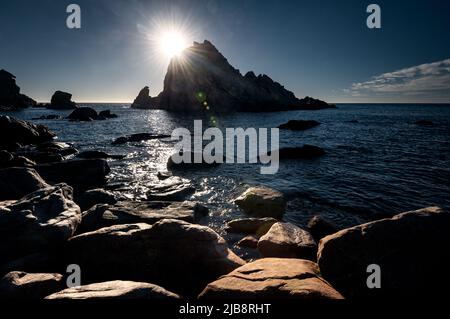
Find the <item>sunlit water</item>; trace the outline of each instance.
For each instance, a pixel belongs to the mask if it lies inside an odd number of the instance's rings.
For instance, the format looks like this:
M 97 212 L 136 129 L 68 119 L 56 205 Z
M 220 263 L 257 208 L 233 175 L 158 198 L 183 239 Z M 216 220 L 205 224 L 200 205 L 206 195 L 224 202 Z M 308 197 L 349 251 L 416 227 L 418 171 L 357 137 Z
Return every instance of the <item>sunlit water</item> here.
M 280 147 L 310 144 L 326 149 L 327 155 L 314 160 L 282 160 L 277 175 L 260 175 L 260 164 L 226 164 L 206 169 L 183 172 L 182 176 L 191 180 L 198 191 L 191 198 L 204 202 L 211 208 L 211 216 L 205 222 L 220 232 L 225 221 L 242 215 L 230 202 L 249 185 L 265 185 L 282 191 L 289 201 L 287 214 L 284 219 L 302 226 L 315 214 L 320 214 L 343 227 L 388 215 L 432 205 L 450 207 L 450 106 L 428 105 L 339 105 L 337 109 L 254 114 L 242 113 L 215 117 L 217 127 L 275 127 L 291 119 L 309 119 L 321 122 L 320 126 L 302 132 L 280 131 Z M 116 119 L 80 123 L 63 120 L 33 120 L 47 126 L 58 135 L 58 140 L 72 143 L 80 150 L 95 149 L 110 153 L 128 155 L 124 160 L 111 160 L 110 184 L 118 186 L 130 198 L 139 199 L 143 197 L 148 186 L 158 182 L 155 173 L 166 170 L 166 162 L 173 149 L 174 143 L 167 139 L 113 146 L 111 142 L 116 138 L 127 134 L 145 132 L 170 134 L 177 126 L 192 129 L 194 117 L 188 117 L 159 110 L 133 110 L 126 105 L 97 104 L 97 110 L 110 109 L 120 116 Z M 40 109 L 30 109 L 9 114 L 16 117 L 29 120 L 45 114 L 60 114 L 65 116 L 71 111 L 59 111 Z M 421 126 L 413 123 L 423 119 L 434 121 L 433 126 Z M 211 119 L 204 119 L 205 124 Z

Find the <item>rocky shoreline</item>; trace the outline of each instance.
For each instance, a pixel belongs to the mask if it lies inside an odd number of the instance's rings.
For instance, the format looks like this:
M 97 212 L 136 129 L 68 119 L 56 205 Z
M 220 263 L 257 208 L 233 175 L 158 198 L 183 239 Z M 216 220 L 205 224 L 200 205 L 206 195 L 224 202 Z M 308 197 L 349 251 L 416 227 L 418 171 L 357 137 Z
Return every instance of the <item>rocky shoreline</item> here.
M 110 155 L 98 151 L 80 152 L 69 144 L 54 141 L 55 135 L 43 126 L 1 115 L 0 120 L 0 278 L 0 298 L 23 299 L 130 299 L 177 300 L 187 298 L 204 300 L 245 299 L 275 300 L 282 299 L 308 300 L 406 297 L 419 295 L 424 291 L 431 295 L 438 294 L 438 288 L 450 281 L 445 268 L 450 240 L 450 213 L 437 207 L 429 207 L 341 230 L 320 216 L 313 217 L 305 229 L 282 220 L 286 209 L 286 200 L 280 191 L 261 186 L 250 187 L 233 201 L 245 217 L 228 221 L 225 236 L 200 223 L 209 213 L 206 203 L 185 201 L 186 195 L 195 191 L 187 180 L 178 176 L 176 170 L 158 175 L 160 183 L 151 187 L 144 201 L 129 200 L 118 191 L 105 190 L 110 170 L 107 159 Z M 75 287 L 67 287 L 67 266 L 76 264 L 81 268 L 81 284 Z M 378 265 L 381 270 L 381 288 L 370 288 L 368 283 L 371 273 L 367 270 L 370 265 Z M 288 158 L 306 158 L 323 154 L 307 147 L 295 151 L 285 151 Z M 159 137 L 138 135 L 124 137 L 120 143 Z M 305 123 L 291 122 L 292 129 L 305 129 Z M 306 122 L 307 127 L 319 124 Z

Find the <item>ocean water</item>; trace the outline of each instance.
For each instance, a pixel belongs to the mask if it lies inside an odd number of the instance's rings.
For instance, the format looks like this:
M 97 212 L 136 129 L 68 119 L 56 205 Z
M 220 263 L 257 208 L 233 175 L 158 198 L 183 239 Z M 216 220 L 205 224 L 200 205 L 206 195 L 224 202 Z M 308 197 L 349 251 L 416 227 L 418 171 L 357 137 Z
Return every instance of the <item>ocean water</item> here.
M 313 215 L 319 214 L 343 227 L 402 212 L 432 205 L 450 208 L 450 105 L 440 105 L 342 104 L 336 109 L 266 113 L 240 113 L 203 118 L 204 126 L 214 120 L 218 128 L 235 127 L 275 127 L 291 119 L 307 119 L 322 122 L 320 126 L 301 132 L 280 130 L 280 147 L 299 146 L 310 144 L 324 148 L 328 154 L 317 159 L 309 160 L 282 160 L 277 175 L 260 175 L 260 164 L 224 164 L 206 169 L 185 171 L 179 175 L 192 181 L 197 190 L 191 199 L 205 202 L 211 208 L 211 215 L 203 222 L 221 232 L 225 221 L 243 216 L 231 202 L 249 185 L 264 185 L 280 190 L 289 201 L 285 219 L 303 227 Z M 109 184 L 119 189 L 131 199 L 142 199 L 148 187 L 158 183 L 156 172 L 166 170 L 166 161 L 173 151 L 174 142 L 169 139 L 154 140 L 112 147 L 111 143 L 115 138 L 128 134 L 145 132 L 171 135 L 172 130 L 179 127 L 192 129 L 195 116 L 180 115 L 160 110 L 135 110 L 124 104 L 88 104 L 99 110 L 109 109 L 119 115 L 117 119 L 88 122 L 70 122 L 66 120 L 33 120 L 33 122 L 46 125 L 58 135 L 58 140 L 71 143 L 80 150 L 96 149 L 110 153 L 128 155 L 124 160 L 113 160 L 109 162 L 111 169 Z M 69 111 L 58 111 L 42 109 L 29 109 L 7 114 L 28 120 L 49 114 L 68 115 Z M 435 125 L 423 126 L 414 124 L 418 120 L 431 120 Z

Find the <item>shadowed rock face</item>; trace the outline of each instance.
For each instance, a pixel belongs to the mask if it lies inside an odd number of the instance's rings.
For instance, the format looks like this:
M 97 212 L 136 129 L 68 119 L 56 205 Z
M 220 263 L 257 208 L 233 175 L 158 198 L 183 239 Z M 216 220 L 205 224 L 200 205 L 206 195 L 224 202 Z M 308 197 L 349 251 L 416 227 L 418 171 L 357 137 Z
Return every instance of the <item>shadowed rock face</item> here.
M 158 99 L 159 98 L 155 97 L 154 98 L 150 96 L 150 91 L 148 86 L 145 86 L 139 93 L 135 100 L 134 101 L 131 106 L 131 108 L 142 109 L 154 109 L 158 108 Z
M 144 88 L 133 103 L 134 107 L 147 108 L 154 108 L 154 102 L 159 103 L 158 108 L 180 112 L 199 112 L 206 111 L 221 112 L 244 111 L 253 112 L 276 111 L 299 109 L 315 109 L 333 107 L 325 102 L 307 97 L 301 100 L 296 98 L 294 94 L 266 75 L 260 75 L 256 76 L 253 72 L 249 72 L 244 76 L 228 62 L 226 58 L 221 54 L 211 42 L 206 40 L 202 43 L 194 42 L 193 46 L 185 50 L 181 56 L 172 58 L 164 82 L 164 91 L 156 98 L 148 98 L 148 88 Z
M 19 86 L 17 86 L 15 76 L 7 71 L 2 69 L 0 72 L 0 110 L 13 110 L 23 108 L 36 105 L 36 101 L 23 94 L 21 94 Z
M 74 109 L 77 107 L 76 103 L 71 100 L 72 96 L 72 94 L 66 92 L 60 91 L 56 91 L 52 96 L 50 105 L 47 106 L 47 108 L 54 109 Z

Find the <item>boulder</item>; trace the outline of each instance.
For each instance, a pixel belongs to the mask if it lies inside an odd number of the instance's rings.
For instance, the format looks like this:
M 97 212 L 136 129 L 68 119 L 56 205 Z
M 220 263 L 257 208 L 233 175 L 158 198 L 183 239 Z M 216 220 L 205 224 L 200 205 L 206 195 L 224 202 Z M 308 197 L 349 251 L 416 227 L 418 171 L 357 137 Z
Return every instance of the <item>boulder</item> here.
M 222 300 L 226 299 L 235 300 L 243 299 L 254 300 L 286 300 L 288 299 L 311 300 L 343 299 L 342 295 L 320 277 L 320 273 L 317 264 L 307 260 L 297 259 L 265 258 L 247 264 L 236 269 L 230 273 L 207 285 L 199 296 L 199 300 Z
M 116 118 L 119 117 L 115 114 L 111 113 L 111 111 L 109 110 L 103 110 L 98 113 L 98 117 L 101 118 L 108 119 L 112 118 Z
M 112 193 L 103 189 L 92 189 L 86 191 L 75 197 L 75 202 L 79 205 L 82 212 L 86 211 L 97 204 L 116 204 L 117 202 L 116 196 Z
M 314 120 L 291 120 L 286 123 L 282 124 L 277 128 L 281 129 L 284 129 L 297 131 L 301 131 L 309 129 L 317 126 L 321 124 L 321 123 Z
M 319 147 L 305 144 L 304 146 L 300 147 L 291 147 L 283 148 L 279 149 L 279 158 L 282 159 L 311 159 L 316 158 L 322 156 L 326 154 L 325 150 Z
M 50 104 L 46 106 L 47 108 L 52 109 L 73 109 L 77 108 L 77 107 L 76 103 L 71 100 L 72 96 L 72 94 L 65 92 L 61 91 L 57 91 L 52 95 Z
M 92 108 L 88 107 L 79 107 L 74 110 L 67 118 L 74 121 L 90 121 L 95 120 L 99 117 L 97 111 Z
M 256 249 L 258 244 L 258 238 L 252 235 L 247 235 L 236 243 L 237 246 L 240 247 L 245 248 L 249 248 Z
M 18 155 L 24 157 L 38 164 L 52 163 L 56 162 L 60 162 L 64 160 L 64 156 L 63 156 L 56 152 L 52 151 L 42 150 L 42 151 L 35 148 L 29 147 L 24 147 L 26 148 L 21 148 L 15 152 Z
M 57 163 L 41 164 L 35 166 L 36 171 L 47 181 L 53 183 L 59 183 L 64 182 L 79 190 L 102 187 L 107 181 L 106 175 L 111 171 L 106 160 L 100 159 L 81 159 L 79 160 L 71 160 Z
M 114 299 L 121 300 L 176 300 L 180 298 L 180 296 L 171 292 L 170 292 L 163 288 L 149 283 L 117 280 L 91 284 L 66 289 L 48 296 L 44 299 L 57 300 L 110 300 Z
M 0 281 L 0 299 L 42 299 L 47 296 L 64 288 L 63 277 L 62 275 L 54 273 L 30 273 L 15 271 L 13 271 L 4 276 Z
M 431 296 L 441 296 L 441 289 L 450 283 L 450 277 L 447 265 L 450 255 L 450 213 L 437 207 L 430 207 L 424 209 L 403 213 L 390 218 L 378 220 L 339 231 L 322 239 L 319 244 L 318 261 L 323 277 L 347 297 L 358 298 L 376 297 L 397 298 L 422 296 L 426 291 L 427 299 Z M 370 289 L 367 284 L 373 271 L 368 269 L 368 265 L 379 265 L 381 273 L 381 289 Z
M 17 147 L 17 144 L 24 145 L 43 143 L 43 142 L 50 141 L 56 136 L 51 132 L 44 126 L 40 125 L 36 125 L 26 121 L 20 120 L 7 116 L 0 115 L 0 149 L 13 149 Z
M 140 109 L 154 109 L 158 108 L 158 98 L 152 98 L 150 95 L 150 91 L 148 86 L 145 86 L 139 93 L 138 95 L 133 102 L 131 106 L 131 108 Z
M 69 156 L 78 153 L 78 150 L 73 147 L 72 145 L 62 142 L 50 141 L 52 142 L 47 142 L 39 144 L 36 147 L 37 150 L 44 152 L 52 153 L 57 154 L 63 157 Z
M 32 166 L 33 168 L 36 163 L 29 159 L 23 156 L 18 155 L 2 150 L 0 150 L 0 168 L 17 167 L 26 167 L 31 168 Z M 1 185 L 1 180 L 0 183 Z M 1 194 L 0 197 L 1 199 Z
M 279 222 L 274 224 L 273 224 L 269 231 L 258 240 L 258 249 L 263 257 L 295 258 L 306 259 L 316 261 L 317 245 L 310 233 L 292 224 Z
M 164 81 L 164 89 L 159 98 L 159 108 L 171 111 L 186 112 L 206 112 L 210 110 L 216 112 L 244 111 L 255 112 L 292 110 L 306 108 L 311 109 L 332 107 L 325 102 L 308 98 L 300 100 L 292 93 L 266 75 L 256 75 L 251 71 L 244 76 L 230 64 L 211 42 L 206 40 L 202 43 L 194 42 L 193 46 L 183 50 L 183 57 L 173 57 L 169 65 Z M 190 68 L 184 68 L 187 64 Z
M 161 134 L 141 133 L 137 133 L 135 134 L 129 135 L 117 138 L 117 139 L 112 142 L 112 145 L 120 145 L 125 144 L 131 142 L 139 142 L 149 140 L 165 138 L 169 138 L 172 136 L 168 135 Z
M 192 202 L 144 202 L 122 201 L 112 205 L 96 205 L 89 210 L 83 213 L 83 218 L 82 223 L 79 228 L 79 232 L 84 232 L 96 230 L 105 227 L 122 224 L 141 223 L 153 224 L 163 219 L 175 219 L 193 223 L 197 223 L 200 219 L 208 214 L 208 209 L 204 206 L 198 203 Z
M 271 226 L 278 221 L 274 218 L 268 217 L 266 218 L 244 218 L 232 220 L 227 223 L 227 231 L 232 233 L 255 234 L 261 236 L 265 234 L 271 227 Z
M 105 152 L 93 150 L 88 150 L 90 151 L 84 151 L 77 154 L 76 157 L 86 159 L 109 159 L 107 158 L 114 159 L 122 159 L 126 157 L 125 155 L 113 155 L 105 153 Z
M 314 238 L 317 241 L 326 236 L 334 233 L 338 231 L 339 229 L 333 224 L 319 215 L 316 215 L 311 218 L 308 223 L 307 226 L 311 234 Z
M 189 180 L 174 176 L 166 179 L 155 185 L 151 185 L 147 194 L 147 200 L 170 201 L 180 201 L 184 200 L 195 192 L 195 189 L 192 185 Z
M 286 202 L 284 198 L 283 194 L 276 190 L 265 187 L 258 186 L 260 187 L 252 187 L 248 189 L 234 201 L 245 213 L 261 217 L 271 217 L 278 218 L 282 217 L 285 211 L 286 206 Z
M 13 203 L 5 206 L 0 206 L 0 252 L 0 264 L 6 261 L 15 259 L 37 251 L 51 247 L 62 243 L 72 236 L 81 221 L 81 213 L 79 208 L 72 200 L 72 188 L 64 184 L 58 184 L 34 192 Z
M 8 111 L 20 109 L 36 105 L 36 101 L 23 94 L 20 93 L 20 89 L 16 82 L 16 78 L 14 75 L 3 69 L 0 72 L 0 111 Z
M 188 152 L 184 153 L 182 150 L 179 154 L 190 158 L 189 162 L 185 162 L 177 163 L 174 159 L 174 155 L 175 157 L 176 153 L 171 155 L 169 158 L 167 162 L 167 169 L 172 171 L 176 170 L 195 169 L 199 169 L 215 167 L 221 164 L 216 162 L 210 163 L 205 162 L 203 158 L 203 154 L 201 154 L 194 152 Z M 195 162 L 195 158 L 198 156 L 201 156 L 201 162 Z M 223 162 L 225 162 L 227 158 L 223 157 Z M 185 154 L 187 153 L 188 155 Z
M 55 245 L 52 249 L 36 252 L 22 256 L 16 259 L 11 260 L 3 264 L 0 264 L 0 277 L 10 272 L 15 271 L 19 271 L 29 273 L 49 273 L 58 272 L 68 266 L 66 265 L 61 265 L 61 256 L 58 245 Z
M 0 169 L 0 200 L 8 200 L 19 199 L 28 194 L 38 190 L 45 188 L 49 186 L 39 175 L 35 170 L 31 168 L 19 167 L 12 167 L 8 168 Z
M 115 279 L 151 282 L 186 296 L 190 296 L 197 293 L 208 283 L 246 263 L 229 250 L 224 239 L 208 227 L 188 223 L 180 220 L 164 219 L 151 226 L 143 223 L 112 226 L 76 236 L 69 240 L 67 248 L 67 263 L 74 263 L 79 265 L 83 271 L 83 278 L 89 282 L 95 282 Z

